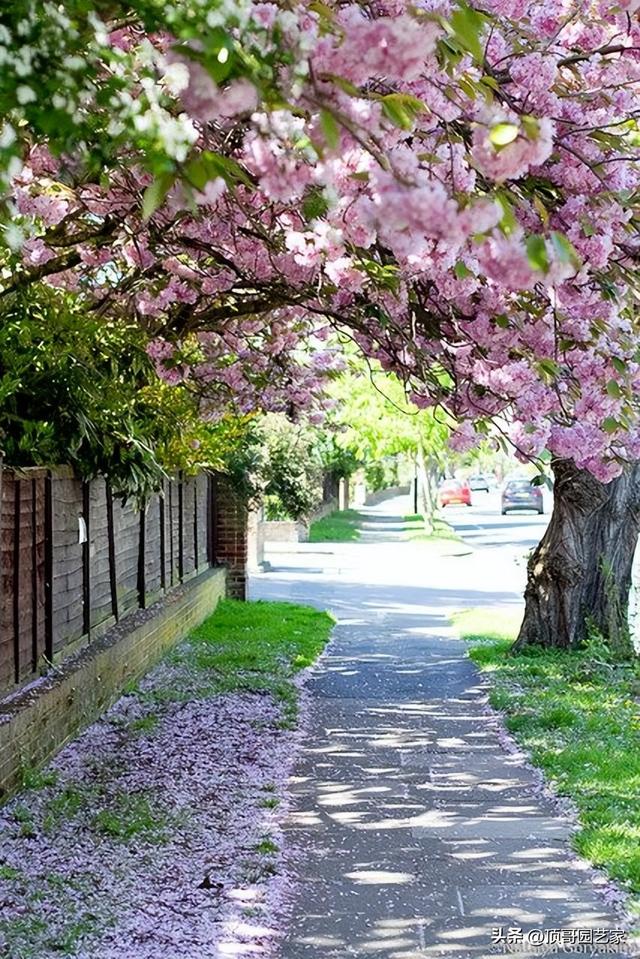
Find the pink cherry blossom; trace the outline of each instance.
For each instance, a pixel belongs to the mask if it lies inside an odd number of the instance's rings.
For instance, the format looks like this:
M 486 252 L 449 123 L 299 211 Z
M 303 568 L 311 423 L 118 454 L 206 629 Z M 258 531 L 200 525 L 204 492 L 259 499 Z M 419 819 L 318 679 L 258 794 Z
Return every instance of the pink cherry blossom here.
M 154 52 L 159 102 L 170 104 L 165 119 L 172 137 L 182 121 L 191 130 L 184 161 L 173 165 L 167 194 L 149 216 L 142 216 L 142 199 L 156 188 L 141 151 L 116 157 L 107 177 L 80 176 L 72 158 L 53 158 L 44 143 L 34 144 L 16 181 L 13 201 L 27 234 L 18 282 L 51 282 L 71 291 L 110 319 L 136 317 L 152 338 L 151 355 L 166 381 L 187 380 L 206 395 L 207 416 L 224 409 L 314 411 L 320 406 L 331 363 L 315 356 L 317 342 L 354 341 L 365 354 L 401 376 L 418 405 L 440 405 L 461 422 L 454 444 L 477 442 L 488 419 L 497 419 L 523 456 L 536 456 L 543 446 L 608 478 L 638 452 L 637 213 L 640 151 L 629 131 L 640 93 L 640 32 L 633 0 L 617 5 L 592 0 L 570 12 L 566 0 L 484 0 L 480 62 L 471 50 L 452 58 L 445 37 L 456 36 L 455 6 L 441 1 L 376 0 L 368 5 L 330 2 L 320 10 L 309 4 L 252 3 L 242 24 L 234 23 L 234 41 L 274 62 L 271 95 L 262 101 L 263 84 L 236 74 L 218 83 L 198 60 L 197 42 L 188 58 L 168 35 L 143 38 L 130 29 L 111 38 L 149 87 L 149 48 Z

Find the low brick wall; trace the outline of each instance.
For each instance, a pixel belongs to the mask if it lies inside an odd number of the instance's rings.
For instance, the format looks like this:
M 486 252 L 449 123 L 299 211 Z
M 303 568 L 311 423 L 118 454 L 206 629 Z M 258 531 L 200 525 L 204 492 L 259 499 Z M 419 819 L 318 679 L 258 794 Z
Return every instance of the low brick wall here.
M 377 505 L 387 499 L 402 495 L 408 496 L 411 488 L 410 484 L 405 485 L 390 487 L 374 492 L 370 493 L 366 496 L 365 505 L 370 506 Z M 406 511 L 409 512 L 409 506 Z
M 329 515 L 339 509 L 337 497 L 324 502 L 315 510 L 311 514 L 308 518 L 307 523 L 308 527 L 312 523 Z
M 182 639 L 213 612 L 220 598 L 224 596 L 227 572 L 222 569 L 210 569 L 169 593 L 151 607 L 132 613 L 97 640 L 66 660 L 60 668 L 0 702 L 0 799 L 4 799 L 21 785 L 23 768 L 40 766 L 54 755 L 62 745 L 95 719 L 118 698 L 127 682 L 140 679 L 164 653 Z
M 312 523 L 323 518 L 338 509 L 338 499 L 332 499 L 323 503 L 304 520 L 290 520 L 276 521 L 258 520 L 256 536 L 259 548 L 263 554 L 265 543 L 289 543 L 308 542 L 309 530 Z
M 282 520 L 284 521 L 264 521 L 262 525 L 262 533 L 265 543 L 292 543 L 305 542 L 308 537 L 308 528 L 304 522 L 292 520 L 290 521 Z

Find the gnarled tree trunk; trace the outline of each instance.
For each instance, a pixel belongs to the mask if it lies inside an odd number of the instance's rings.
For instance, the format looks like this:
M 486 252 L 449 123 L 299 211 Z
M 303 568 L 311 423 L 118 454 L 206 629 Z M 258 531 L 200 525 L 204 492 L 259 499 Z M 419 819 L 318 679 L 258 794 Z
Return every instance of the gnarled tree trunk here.
M 629 644 L 627 618 L 632 564 L 640 527 L 640 463 L 634 465 L 609 484 L 603 484 L 569 460 L 555 460 L 552 465 L 555 481 L 553 513 L 545 535 L 531 557 L 528 566 L 524 619 L 514 649 L 536 644 L 548 647 L 574 648 L 583 642 L 590 628 L 600 631 L 613 648 L 624 649 Z

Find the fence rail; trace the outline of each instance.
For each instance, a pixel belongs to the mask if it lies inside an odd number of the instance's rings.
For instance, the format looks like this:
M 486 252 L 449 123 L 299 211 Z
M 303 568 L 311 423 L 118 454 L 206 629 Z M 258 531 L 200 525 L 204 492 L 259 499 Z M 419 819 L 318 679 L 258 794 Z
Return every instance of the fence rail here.
M 217 477 L 203 474 L 166 482 L 161 494 L 151 497 L 142 511 L 120 501 L 102 478 L 83 483 L 69 468 L 12 470 L 0 469 L 0 695 L 38 675 L 46 663 L 55 663 L 136 609 L 147 607 L 167 591 L 217 562 L 218 540 Z

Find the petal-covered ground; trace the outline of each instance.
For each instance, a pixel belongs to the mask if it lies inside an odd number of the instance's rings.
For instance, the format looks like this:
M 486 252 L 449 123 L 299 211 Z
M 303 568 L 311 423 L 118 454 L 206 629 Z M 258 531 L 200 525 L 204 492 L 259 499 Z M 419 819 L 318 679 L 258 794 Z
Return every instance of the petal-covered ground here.
M 16 959 L 47 959 L 65 954 L 83 959 L 198 959 L 263 955 L 274 945 L 286 906 L 289 882 L 281 852 L 279 823 L 286 800 L 285 784 L 295 750 L 292 717 L 297 687 L 292 674 L 312 658 L 299 641 L 311 636 L 317 652 L 328 639 L 329 617 L 306 609 L 301 621 L 286 604 L 249 604 L 239 613 L 232 604 L 223 604 L 235 619 L 225 644 L 225 630 L 200 634 L 149 673 L 136 689 L 121 698 L 108 713 L 63 750 L 45 772 L 25 771 L 25 790 L 0 811 L 0 954 Z M 251 607 L 259 608 L 262 631 L 259 642 L 252 642 Z M 264 629 L 265 615 L 278 620 L 275 634 Z M 268 649 L 269 655 L 255 657 L 255 650 Z M 247 668 L 247 654 L 255 661 Z

